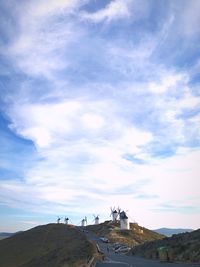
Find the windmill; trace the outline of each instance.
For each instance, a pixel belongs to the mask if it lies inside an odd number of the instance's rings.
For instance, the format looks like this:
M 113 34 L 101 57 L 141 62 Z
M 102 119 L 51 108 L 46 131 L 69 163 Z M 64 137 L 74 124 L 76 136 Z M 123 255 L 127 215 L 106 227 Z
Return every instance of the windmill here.
M 116 209 L 115 208 L 114 206 L 113 208 L 111 207 L 110 206 L 111 212 L 110 216 L 112 216 L 112 221 L 117 221 L 118 213 Z
M 59 224 L 61 219 L 58 215 L 57 222 L 57 224 Z
M 99 215 L 97 215 L 97 216 L 93 214 L 94 220 L 92 220 L 96 223 L 94 224 L 97 225 L 99 224 Z
M 64 221 L 66 222 L 64 223 L 68 225 L 69 222 L 69 218 L 67 217 L 65 217 Z
M 127 211 L 126 212 L 124 211 L 121 212 L 121 210 L 119 210 L 120 224 L 120 229 L 123 230 L 129 230 L 130 228 L 129 219 L 126 213 Z
M 86 215 L 84 219 L 82 219 L 81 224 L 81 226 L 85 227 L 87 224 L 87 218 Z

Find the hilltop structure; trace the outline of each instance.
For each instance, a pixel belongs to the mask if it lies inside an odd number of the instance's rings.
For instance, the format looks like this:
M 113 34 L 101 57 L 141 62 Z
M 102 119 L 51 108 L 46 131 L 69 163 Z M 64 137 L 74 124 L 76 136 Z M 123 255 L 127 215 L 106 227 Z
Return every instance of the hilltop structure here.
M 99 215 L 95 216 L 95 225 L 98 225 L 99 223 Z
M 69 222 L 69 218 L 68 217 L 66 218 L 65 216 L 65 224 L 67 224 L 68 226 Z
M 112 208 L 111 206 L 110 210 L 111 208 L 111 212 L 110 216 L 112 216 L 112 221 L 114 221 L 112 222 L 117 221 L 118 215 L 118 213 L 116 209 L 114 208 L 116 207 Z
M 130 228 L 129 220 L 128 216 L 127 216 L 125 211 L 123 211 L 119 213 L 120 221 L 120 229 L 123 230 L 129 230 Z
M 87 220 L 86 216 L 83 220 L 82 218 L 81 225 L 83 227 L 85 227 L 87 224 Z

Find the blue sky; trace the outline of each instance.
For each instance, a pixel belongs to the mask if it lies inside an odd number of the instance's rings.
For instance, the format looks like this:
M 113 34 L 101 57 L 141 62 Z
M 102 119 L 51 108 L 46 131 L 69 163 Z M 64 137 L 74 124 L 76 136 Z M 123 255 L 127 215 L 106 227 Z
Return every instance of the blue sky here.
M 200 2 L 196 0 L 167 0 L 58 0 L 22 1 L 7 0 L 0 3 L 0 169 L 0 231 L 13 231 L 27 229 L 36 225 L 56 221 L 57 216 L 68 216 L 72 222 L 78 224 L 86 214 L 91 223 L 93 219 L 92 214 L 99 214 L 101 221 L 109 218 L 110 206 L 119 206 L 127 211 L 131 221 L 136 221 L 141 225 L 152 229 L 160 227 L 176 227 L 199 228 L 200 222 L 199 164 L 200 156 L 200 13 Z

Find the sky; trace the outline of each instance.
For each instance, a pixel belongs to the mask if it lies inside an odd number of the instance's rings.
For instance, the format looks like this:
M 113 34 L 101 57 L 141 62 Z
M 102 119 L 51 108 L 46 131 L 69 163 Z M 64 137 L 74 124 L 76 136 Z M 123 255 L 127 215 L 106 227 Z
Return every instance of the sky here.
M 194 0 L 33 0 L 1 0 L 0 5 L 0 231 L 16 231 L 28 229 L 40 224 L 56 222 L 57 216 L 69 217 L 71 223 L 79 225 L 81 220 L 87 215 L 88 223 L 93 223 L 93 215 L 100 215 L 100 222 L 110 219 L 110 207 L 119 207 L 126 211 L 130 220 L 150 229 L 163 227 L 196 229 L 200 227 L 200 59 L 200 0 Z

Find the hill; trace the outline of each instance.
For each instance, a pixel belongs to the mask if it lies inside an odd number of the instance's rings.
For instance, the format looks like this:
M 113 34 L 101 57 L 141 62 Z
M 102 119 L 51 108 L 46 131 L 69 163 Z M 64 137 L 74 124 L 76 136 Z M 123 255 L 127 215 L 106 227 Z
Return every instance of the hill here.
M 16 233 L 14 233 L 0 232 L 0 240 L 11 236 L 15 234 Z
M 77 227 L 61 224 L 49 224 L 47 225 L 39 226 L 24 232 L 19 233 L 9 238 L 4 239 L 0 241 L 0 266 L 13 267 L 57 267 L 80 266 L 85 263 L 92 257 L 95 252 L 95 247 L 92 243 L 88 241 L 83 233 Z
M 166 261 L 185 262 L 200 263 L 200 229 L 189 233 L 185 233 L 174 235 L 171 237 L 163 238 L 165 239 L 149 242 L 148 242 L 142 245 L 136 247 L 131 250 L 130 253 L 131 254 L 142 256 L 144 257 L 158 259 Z
M 145 228 L 140 226 L 136 223 L 130 223 L 130 230 L 120 230 L 120 227 L 119 222 L 105 221 L 105 222 L 98 225 L 90 225 L 86 227 L 89 230 L 93 232 L 99 236 L 103 236 L 108 238 L 110 242 L 117 242 L 125 244 L 129 246 L 135 246 L 139 244 L 143 244 L 144 242 L 161 239 L 165 237 L 164 236 Z
M 195 231 L 192 229 L 185 229 L 179 228 L 175 229 L 169 228 L 160 228 L 158 229 L 153 230 L 153 231 L 158 233 L 169 237 L 173 235 L 173 234 L 177 234 L 182 233 Z

